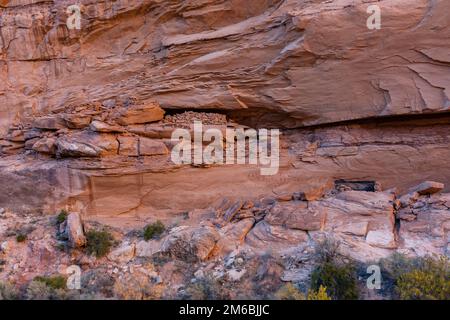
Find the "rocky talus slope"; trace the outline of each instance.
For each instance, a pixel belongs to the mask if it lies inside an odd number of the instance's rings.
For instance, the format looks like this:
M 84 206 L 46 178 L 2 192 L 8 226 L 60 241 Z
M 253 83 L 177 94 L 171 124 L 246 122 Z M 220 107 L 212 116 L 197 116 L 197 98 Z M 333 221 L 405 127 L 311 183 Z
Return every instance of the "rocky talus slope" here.
M 66 25 L 68 0 L 9 0 L 0 3 L 0 280 L 24 283 L 43 273 L 57 273 L 73 263 L 82 266 L 83 270 L 107 274 L 120 283 L 150 279 L 150 286 L 165 292 L 164 296 L 175 297 L 190 278 L 212 273 L 231 282 L 240 281 L 259 273 L 257 257 L 266 256 L 283 260 L 267 266 L 261 273 L 279 281 L 303 281 L 312 267 L 311 253 L 322 238 L 339 239 L 341 254 L 364 263 L 399 252 L 409 255 L 449 255 L 450 229 L 450 112 L 450 29 L 448 0 L 374 1 L 352 0 L 191 0 L 81 1 L 81 30 L 69 30 Z M 192 132 L 194 120 L 202 121 L 205 128 L 227 129 L 280 128 L 280 169 L 275 176 L 261 176 L 259 165 L 176 165 L 171 158 L 173 131 L 180 127 Z M 97 260 L 83 251 L 86 232 L 101 226 L 109 228 L 117 241 L 109 256 Z M 135 231 L 159 219 L 169 228 L 160 240 L 145 241 Z M 377 4 L 383 13 L 381 30 L 369 30 L 366 25 L 368 5 Z M 63 208 L 71 214 L 66 222 L 55 224 L 53 216 Z M 25 233 L 28 240 L 17 243 L 15 236 Z

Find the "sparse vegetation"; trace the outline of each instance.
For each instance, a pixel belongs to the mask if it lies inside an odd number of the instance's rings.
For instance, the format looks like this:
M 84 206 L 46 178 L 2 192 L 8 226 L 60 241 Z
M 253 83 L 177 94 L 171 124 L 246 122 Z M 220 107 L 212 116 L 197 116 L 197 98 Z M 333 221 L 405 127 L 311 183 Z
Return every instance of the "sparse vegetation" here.
M 186 290 L 187 297 L 184 298 L 194 300 L 217 300 L 228 299 L 227 292 L 220 281 L 208 276 L 204 278 L 196 281 L 196 282 L 189 285 Z
M 318 242 L 315 248 L 316 259 L 319 263 L 334 262 L 335 262 L 340 259 L 339 248 L 340 244 L 339 241 L 338 241 L 333 238 L 328 237 L 322 240 L 323 241 Z
M 351 263 L 341 264 L 334 262 L 326 262 L 319 265 L 313 272 L 311 278 L 311 289 L 317 291 L 319 290 L 321 286 L 326 287 L 327 294 L 329 294 L 333 299 L 340 300 L 353 300 L 358 299 L 359 293 L 356 276 L 356 268 Z
M 66 287 L 66 278 L 62 276 L 58 275 L 56 276 L 39 276 L 35 277 L 33 281 L 36 281 L 44 283 L 49 287 L 52 289 L 65 289 Z
M 275 293 L 275 298 L 279 300 L 306 300 L 306 299 L 305 295 L 301 292 L 291 283 L 288 283 L 284 285 Z
M 127 278 L 117 280 L 114 285 L 114 291 L 115 297 L 124 300 L 154 300 L 161 299 L 163 292 L 163 286 L 159 284 L 155 284 L 150 281 L 148 277 L 143 278 L 125 277 Z
M 0 282 L 0 300 L 15 300 L 20 298 L 19 292 L 16 287 L 9 283 L 6 283 Z
M 327 292 L 326 287 L 320 286 L 318 291 L 311 291 L 308 293 L 307 300 L 320 300 L 325 301 L 332 300 L 331 297 L 328 296 Z
M 66 221 L 67 220 L 68 212 L 65 210 L 63 208 L 57 216 L 56 219 L 57 224 L 60 224 Z
M 160 237 L 164 232 L 165 231 L 165 227 L 163 223 L 159 220 L 155 222 L 155 223 L 147 225 L 144 229 L 143 235 L 145 240 L 148 241 L 152 239 Z
M 25 234 L 20 233 L 16 235 L 16 241 L 20 243 L 23 242 L 25 242 L 27 239 L 27 235 Z
M 408 300 L 450 300 L 450 267 L 448 258 L 444 257 L 437 257 L 409 258 L 400 254 L 395 254 L 388 259 L 382 261 L 383 271 L 393 280 L 395 287 L 395 293 L 399 299 Z
M 98 258 L 106 256 L 109 252 L 113 244 L 113 236 L 109 232 L 105 230 L 100 231 L 94 230 L 90 230 L 92 231 L 87 232 L 86 236 L 87 240 L 86 251 L 87 249 L 88 254 L 94 254 Z
M 105 269 L 93 269 L 82 273 L 81 281 L 82 289 L 82 293 L 95 296 L 101 296 L 105 297 L 110 298 L 114 296 L 114 292 L 113 288 L 115 283 L 115 279 L 107 273 Z
M 316 257 L 319 265 L 313 271 L 311 277 L 311 284 L 310 291 L 318 293 L 325 288 L 326 295 L 333 299 L 338 300 L 351 300 L 358 299 L 359 295 L 359 291 L 357 281 L 357 271 L 352 262 L 344 262 L 345 259 L 339 254 L 339 242 L 331 238 L 326 238 L 316 246 Z

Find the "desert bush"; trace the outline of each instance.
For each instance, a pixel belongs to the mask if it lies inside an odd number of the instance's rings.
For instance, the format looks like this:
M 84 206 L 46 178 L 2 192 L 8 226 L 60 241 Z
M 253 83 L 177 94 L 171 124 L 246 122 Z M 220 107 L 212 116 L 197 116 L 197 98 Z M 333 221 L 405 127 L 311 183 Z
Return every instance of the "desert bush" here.
M 82 293 L 88 295 L 99 296 L 103 296 L 107 298 L 110 298 L 114 296 L 114 289 L 115 279 L 110 275 L 103 269 L 94 269 L 83 272 L 81 279 Z
M 144 234 L 144 239 L 147 241 L 152 239 L 157 238 L 163 234 L 165 230 L 165 228 L 164 224 L 160 221 L 159 220 L 155 222 L 155 223 L 147 225 L 144 229 L 143 236 Z
M 430 257 L 426 257 L 421 260 L 414 270 L 403 273 L 396 280 L 396 290 L 400 299 L 405 300 L 450 300 L 450 269 L 448 259 L 444 257 L 438 259 L 434 259 Z
M 34 231 L 34 227 L 32 225 L 28 225 L 24 224 L 26 225 L 21 225 L 13 230 L 11 230 L 11 233 L 8 233 L 5 235 L 10 236 L 15 236 L 17 242 L 23 242 L 27 240 L 29 234 L 30 234 Z
M 207 276 L 202 279 L 197 280 L 195 283 L 190 283 L 186 289 L 186 296 L 185 298 L 193 300 L 225 300 L 229 298 L 226 289 L 225 291 L 223 285 L 220 281 L 209 276 Z
M 39 281 L 31 281 L 27 288 L 26 293 L 26 298 L 29 300 L 49 300 L 52 298 L 53 290 L 49 287 L 43 282 Z
M 27 235 L 25 234 L 19 233 L 21 234 L 17 234 L 16 237 L 16 241 L 20 243 L 23 242 L 25 242 L 27 239 Z
M 86 249 L 89 254 L 94 254 L 98 258 L 102 257 L 108 254 L 113 244 L 113 237 L 108 231 L 104 230 L 102 231 L 92 230 L 87 232 L 86 236 L 87 242 Z
M 284 284 L 281 280 L 281 276 L 284 270 L 283 262 L 277 257 L 272 256 L 272 253 L 267 252 L 262 255 L 245 261 L 247 273 L 252 283 L 251 295 L 256 298 L 261 299 L 269 299 L 273 297 L 274 292 Z
M 126 278 L 117 280 L 114 285 L 114 292 L 116 297 L 121 300 L 156 300 L 161 299 L 163 292 L 164 287 L 160 284 L 155 284 L 150 281 L 147 276 L 144 280 L 143 278 L 126 277 Z
M 278 290 L 275 294 L 275 298 L 278 300 L 306 300 L 306 299 L 305 295 L 301 292 L 291 283 L 287 283 L 278 289 Z
M 80 292 L 77 290 L 68 290 L 66 287 L 66 279 L 62 276 L 38 276 L 33 279 L 29 284 L 26 291 L 26 298 L 29 300 L 76 300 L 80 299 Z
M 33 279 L 33 281 L 41 282 L 45 284 L 50 288 L 55 290 L 60 289 L 65 289 L 67 280 L 65 277 L 57 275 L 58 276 L 38 276 Z
M 311 290 L 318 291 L 321 286 L 325 287 L 327 294 L 331 296 L 331 298 L 338 300 L 351 300 L 358 299 L 359 293 L 357 282 L 355 266 L 351 263 L 339 263 L 330 261 L 319 264 L 312 273 L 311 280 Z
M 20 294 L 18 289 L 11 284 L 10 283 L 6 283 L 0 282 L 0 300 L 16 300 L 20 298 Z
M 308 293 L 307 300 L 320 300 L 325 301 L 332 300 L 331 297 L 328 296 L 326 289 L 326 287 L 320 286 L 318 290 L 316 291 L 309 291 Z
M 60 224 L 66 221 L 67 220 L 68 212 L 66 210 L 62 209 L 57 216 L 56 219 L 57 224 Z
M 315 249 L 316 260 L 320 263 L 335 262 L 340 258 L 339 250 L 340 242 L 330 237 L 326 237 L 326 238 L 316 244 Z
M 382 270 L 384 274 L 384 278 L 388 278 L 394 281 L 404 274 L 412 271 L 419 268 L 423 265 L 423 259 L 419 258 L 412 258 L 400 253 L 396 252 L 387 258 L 380 260 L 380 265 Z

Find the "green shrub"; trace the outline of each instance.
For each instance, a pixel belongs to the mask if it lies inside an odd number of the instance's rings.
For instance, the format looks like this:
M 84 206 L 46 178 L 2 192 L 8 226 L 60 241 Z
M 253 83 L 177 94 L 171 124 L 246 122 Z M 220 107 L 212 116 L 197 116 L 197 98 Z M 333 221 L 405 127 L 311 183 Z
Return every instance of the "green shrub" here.
M 292 283 L 290 283 L 283 285 L 275 294 L 275 298 L 278 300 L 306 300 L 305 295 L 296 288 Z
M 56 220 L 57 224 L 60 224 L 66 221 L 67 219 L 68 213 L 65 209 L 61 210 L 59 214 L 57 215 Z
M 422 259 L 421 263 L 412 271 L 407 271 L 398 277 L 396 283 L 396 290 L 401 300 L 450 300 L 450 269 L 448 259 L 444 257 L 437 259 L 428 257 Z
M 321 264 L 313 271 L 311 279 L 311 290 L 315 291 L 319 291 L 321 286 L 325 287 L 328 295 L 337 300 L 351 300 L 358 299 L 359 293 L 356 276 L 356 269 L 351 263 L 339 264 L 335 262 L 325 262 Z
M 102 257 L 108 254 L 113 244 L 113 238 L 111 234 L 107 231 L 103 230 L 103 231 L 92 230 L 87 232 L 86 236 L 87 242 L 86 249 L 89 254 L 94 254 L 98 258 Z
M 155 222 L 155 223 L 147 225 L 144 229 L 144 239 L 147 241 L 152 239 L 157 238 L 163 234 L 165 230 L 165 228 L 164 224 L 160 221 L 159 220 Z
M 16 241 L 20 243 L 26 241 L 27 237 L 27 235 L 25 234 L 20 234 L 22 233 L 16 235 Z
M 66 287 L 66 278 L 62 276 L 53 276 L 49 277 L 45 276 L 36 276 L 33 281 L 41 282 L 45 284 L 50 288 L 55 290 L 58 289 L 65 289 Z

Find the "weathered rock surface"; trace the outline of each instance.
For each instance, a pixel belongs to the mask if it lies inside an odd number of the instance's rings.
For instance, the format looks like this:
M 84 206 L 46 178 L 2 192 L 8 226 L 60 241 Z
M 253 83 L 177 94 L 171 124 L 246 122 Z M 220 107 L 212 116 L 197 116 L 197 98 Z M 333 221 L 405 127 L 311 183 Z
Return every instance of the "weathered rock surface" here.
M 238 0 L 206 1 L 115 1 L 111 5 L 89 0 L 82 0 L 82 30 L 66 29 L 66 1 L 3 0 L 0 8 L 0 208 L 4 208 L 0 222 L 0 257 L 11 261 L 0 274 L 19 282 L 76 262 L 90 269 L 96 262 L 75 250 L 72 256 L 54 250 L 60 244 L 42 213 L 53 213 L 65 206 L 72 212 L 57 234 L 65 231 L 71 247 L 80 248 L 86 244 L 81 217 L 121 229 L 137 227 L 144 219 L 159 217 L 175 226 L 163 239 L 146 242 L 131 235 L 109 253 L 107 273 L 125 282 L 133 272 L 160 284 L 162 278 L 150 267 L 137 264 L 160 253 L 196 265 L 230 253 L 229 269 L 218 268 L 213 274 L 238 282 L 250 274 L 236 256 L 244 251 L 275 256 L 284 253 L 307 260 L 306 251 L 324 237 L 337 238 L 345 255 L 361 261 L 374 261 L 398 251 L 412 255 L 450 254 L 450 200 L 448 192 L 450 185 L 450 118 L 449 41 L 449 1 L 410 0 L 254 1 Z M 281 127 L 280 171 L 275 177 L 260 177 L 258 166 L 180 166 L 170 162 L 171 134 L 177 127 L 193 131 L 193 120 L 202 120 L 205 128 Z M 8 230 L 21 230 L 19 223 L 32 223 L 26 213 L 39 213 L 38 226 L 28 234 L 28 242 L 16 244 Z M 382 8 L 382 29 L 367 29 L 367 7 L 374 3 Z M 182 276 L 171 261 L 164 270 L 174 289 Z M 285 273 L 284 279 L 302 279 L 309 265 Z M 263 263 L 256 276 L 269 270 Z M 19 216 L 10 216 L 10 210 L 18 212 Z
M 324 2 L 298 0 L 280 1 L 262 1 L 228 0 L 218 4 L 211 0 L 190 2 L 188 7 L 180 0 L 168 3 L 154 0 L 140 1 L 120 1 L 107 8 L 94 1 L 83 1 L 81 31 L 65 29 L 67 3 L 60 1 L 10 1 L 6 8 L 1 8 L 2 24 L 0 79 L 0 125 L 4 131 L 17 117 L 32 116 L 36 112 L 58 111 L 67 106 L 76 106 L 96 100 L 111 108 L 124 95 L 130 95 L 143 105 L 150 99 L 159 102 L 163 108 L 178 108 L 227 110 L 236 117 L 252 122 L 257 118 L 259 124 L 294 126 L 390 115 L 441 112 L 449 108 L 448 43 L 442 40 L 449 36 L 447 13 L 450 4 L 444 0 L 382 1 L 343 0 Z M 382 14 L 381 30 L 368 30 L 366 24 L 369 15 L 366 11 L 370 4 L 379 4 Z M 353 76 L 342 81 L 344 73 Z
M 109 253 L 108 258 L 109 259 L 116 262 L 125 263 L 129 262 L 130 260 L 134 258 L 136 251 L 136 245 L 134 244 L 130 244 L 124 243 L 119 247 L 115 249 L 111 252 Z
M 74 248 L 78 248 L 83 247 L 86 243 L 86 238 L 84 234 L 84 230 L 82 221 L 80 216 L 79 213 L 71 213 L 67 216 L 66 229 L 66 233 L 69 240 L 70 245 Z
M 156 102 L 151 104 L 141 105 L 134 105 L 127 108 L 119 109 L 118 113 L 111 116 L 118 124 L 123 125 L 130 125 L 148 123 L 158 121 L 163 119 L 164 115 L 164 111 Z
M 219 234 L 213 227 L 203 226 L 197 228 L 193 227 L 181 226 L 171 230 L 170 234 L 166 237 L 161 245 L 161 251 L 169 254 L 182 260 L 189 261 L 205 260 L 211 255 L 219 238 Z
M 73 136 L 69 136 L 60 138 L 56 141 L 57 156 L 61 157 L 96 157 L 108 155 L 116 155 L 119 145 L 115 137 L 107 134 L 98 135 L 87 132 L 82 132 Z

